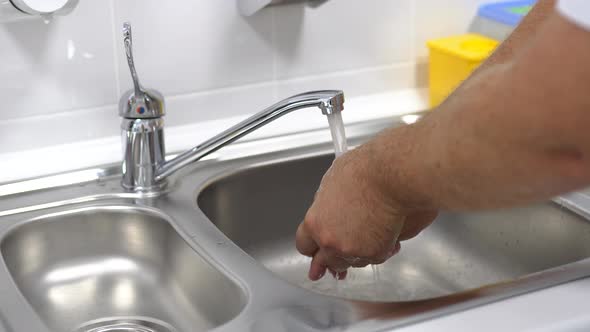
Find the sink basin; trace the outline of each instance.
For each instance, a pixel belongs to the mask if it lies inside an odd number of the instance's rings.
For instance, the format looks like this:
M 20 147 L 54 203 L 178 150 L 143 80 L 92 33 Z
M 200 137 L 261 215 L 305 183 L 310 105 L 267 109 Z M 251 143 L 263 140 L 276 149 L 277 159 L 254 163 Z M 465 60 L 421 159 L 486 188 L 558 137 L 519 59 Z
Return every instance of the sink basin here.
M 87 208 L 45 216 L 17 226 L 1 240 L 0 250 L 9 272 L 21 293 L 51 331 L 152 331 L 161 332 L 202 331 L 221 325 L 236 316 L 245 304 L 245 294 L 235 283 L 217 270 L 193 250 L 164 216 L 150 210 L 124 206 L 88 207 Z
M 402 252 L 382 266 L 351 270 L 347 280 L 338 282 L 328 276 L 316 283 L 306 280 L 310 260 L 296 252 L 293 235 L 311 202 L 323 174 L 332 163 L 332 145 L 325 129 L 236 143 L 170 177 L 166 191 L 160 194 L 133 193 L 121 189 L 120 165 L 109 165 L 0 186 L 0 332 L 185 332 L 213 330 L 217 332 L 272 331 L 386 331 L 590 276 L 590 196 L 579 192 L 554 199 L 563 206 L 549 202 L 516 209 L 470 214 L 443 213 L 436 222 L 418 237 L 403 243 Z M 405 124 L 405 116 L 386 122 L 381 119 L 347 127 L 350 145 L 360 144 L 387 127 Z M 521 318 L 535 322 L 534 314 Z M 550 304 L 553 295 L 544 296 Z
M 338 282 L 328 277 L 314 283 L 306 279 L 310 260 L 297 253 L 294 243 L 294 234 L 312 200 L 322 176 L 332 162 L 332 156 L 317 156 L 253 167 L 219 178 L 207 186 L 198 197 L 198 205 L 207 216 L 227 237 L 269 270 L 289 282 L 316 292 L 354 300 L 395 302 L 431 299 L 514 279 L 581 260 L 590 256 L 590 225 L 586 219 L 552 202 L 515 209 L 468 214 L 444 213 L 429 228 L 414 239 L 402 243 L 402 252 L 381 266 L 351 270 L 347 281 Z

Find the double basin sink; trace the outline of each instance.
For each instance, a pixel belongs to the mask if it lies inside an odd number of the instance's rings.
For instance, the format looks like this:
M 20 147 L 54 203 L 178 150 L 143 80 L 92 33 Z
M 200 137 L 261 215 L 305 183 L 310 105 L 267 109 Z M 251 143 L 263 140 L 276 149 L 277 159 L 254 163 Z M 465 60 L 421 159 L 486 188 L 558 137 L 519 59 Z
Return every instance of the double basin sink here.
M 59 182 L 33 190 L 4 186 L 4 195 L 0 201 L 0 331 L 79 332 L 178 332 L 217 330 L 222 331 L 313 331 L 348 328 L 357 331 L 371 331 L 408 324 L 588 276 L 590 272 L 590 228 L 585 207 L 577 205 L 572 210 L 564 199 L 521 208 L 470 214 L 443 213 L 434 224 L 416 238 L 404 243 L 402 252 L 383 265 L 353 270 L 346 281 L 339 282 L 327 277 L 315 283 L 306 279 L 309 259 L 298 254 L 294 245 L 294 234 L 306 211 L 322 176 L 333 160 L 325 132 L 311 132 L 281 139 L 280 150 L 273 139 L 234 145 L 215 159 L 203 161 L 176 175 L 165 193 L 153 196 L 122 192 L 116 168 L 105 167 L 95 180 L 65 185 Z M 353 143 L 362 142 L 387 124 L 365 123 L 350 129 Z

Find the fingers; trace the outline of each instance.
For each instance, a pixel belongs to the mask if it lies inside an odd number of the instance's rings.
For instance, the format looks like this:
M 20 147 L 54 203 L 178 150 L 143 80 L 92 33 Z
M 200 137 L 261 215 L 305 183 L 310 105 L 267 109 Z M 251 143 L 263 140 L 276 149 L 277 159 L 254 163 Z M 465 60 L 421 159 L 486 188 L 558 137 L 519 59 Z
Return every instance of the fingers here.
M 302 222 L 298 228 L 296 234 L 296 247 L 299 252 L 304 255 L 309 257 L 313 257 L 315 255 L 319 248 L 315 241 L 313 239 L 308 233 L 304 224 Z
M 348 272 L 349 271 L 337 272 L 333 271 L 329 269 L 328 270 L 334 278 L 338 280 L 342 280 L 346 279 Z
M 336 278 L 340 280 L 345 279 L 347 270 L 351 265 L 347 261 L 330 253 L 324 249 L 320 249 L 315 255 L 312 260 L 308 276 L 311 281 L 316 281 L 322 278 L 327 270 Z
M 325 275 L 327 268 L 327 266 L 322 262 L 320 257 L 317 255 L 313 257 L 308 274 L 308 278 L 313 281 L 316 281 L 321 279 Z
M 313 257 L 308 275 L 309 279 L 313 281 L 317 281 L 323 277 L 328 269 L 333 276 L 339 280 L 343 280 L 347 274 L 346 270 L 351 266 L 347 261 L 334 255 L 328 253 L 326 249 L 320 250 L 319 247 L 307 231 L 304 223 L 301 223 L 298 228 L 296 234 L 296 249 L 302 254 L 309 257 Z
M 383 263 L 401 251 L 401 246 L 400 242 L 396 242 L 397 243 L 381 257 L 370 259 L 357 257 L 355 258 L 350 258 L 340 257 L 331 253 L 325 249 L 321 249 L 317 251 L 312 260 L 308 276 L 311 281 L 316 281 L 324 277 L 327 271 L 335 278 L 339 280 L 344 280 L 347 275 L 347 271 L 349 267 L 362 268 L 371 265 L 377 265 Z
M 367 266 L 371 264 L 371 263 L 368 259 L 359 257 L 340 257 L 343 259 L 348 263 L 349 263 L 351 267 L 358 268 L 366 267 Z
M 319 249 L 313 257 L 308 276 L 311 281 L 316 281 L 324 277 L 327 271 L 331 273 L 333 277 L 339 280 L 342 280 L 346 278 L 348 268 L 352 267 L 357 268 L 362 268 L 371 265 L 378 265 L 383 263 L 401 251 L 401 246 L 400 242 L 396 242 L 388 251 L 381 256 L 376 258 L 363 258 L 357 257 L 353 258 L 349 257 L 343 257 L 336 255 L 325 249 Z

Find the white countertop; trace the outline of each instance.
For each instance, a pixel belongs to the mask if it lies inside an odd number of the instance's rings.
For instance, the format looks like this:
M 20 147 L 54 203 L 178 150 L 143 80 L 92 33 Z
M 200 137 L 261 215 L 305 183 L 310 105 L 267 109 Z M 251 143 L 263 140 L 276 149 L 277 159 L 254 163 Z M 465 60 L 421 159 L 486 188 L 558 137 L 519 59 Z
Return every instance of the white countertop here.
M 396 332 L 431 332 L 450 331 L 507 332 L 516 331 L 539 332 L 574 331 L 578 332 L 590 330 L 590 317 L 586 303 L 590 290 L 590 279 L 585 279 L 538 291 L 453 314 L 396 330 Z
M 430 320 L 396 330 L 402 332 L 457 331 L 533 331 L 538 332 L 561 331 L 590 331 L 590 309 L 586 308 L 586 301 L 590 294 L 590 279 L 585 279 L 482 306 L 458 313 Z M 119 137 L 109 137 L 103 139 L 69 144 L 14 153 L 0 154 L 0 161 L 3 171 L 0 175 L 0 183 L 85 168 L 121 161 L 121 143 Z M 346 124 L 372 119 L 376 119 L 423 110 L 427 108 L 426 90 L 409 90 L 394 93 L 352 98 L 346 102 L 343 117 Z M 245 116 L 224 119 L 166 129 L 167 151 L 177 152 L 189 148 L 245 118 Z M 327 127 L 326 120 L 321 116 L 309 116 L 304 111 L 288 115 L 272 124 L 245 138 L 249 140 L 289 133 Z

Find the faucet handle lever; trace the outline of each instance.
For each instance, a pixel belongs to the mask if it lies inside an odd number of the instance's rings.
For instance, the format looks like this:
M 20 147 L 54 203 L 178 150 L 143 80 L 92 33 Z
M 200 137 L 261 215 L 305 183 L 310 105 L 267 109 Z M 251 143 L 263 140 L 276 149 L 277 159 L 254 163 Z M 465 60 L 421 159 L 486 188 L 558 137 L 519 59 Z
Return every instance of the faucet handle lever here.
M 151 89 L 143 89 L 140 84 L 134 62 L 133 51 L 132 28 L 129 22 L 123 23 L 123 37 L 124 45 L 127 61 L 130 71 L 134 87 L 133 89 L 126 92 L 122 97 L 119 104 L 119 112 L 122 117 L 132 119 L 146 119 L 162 117 L 165 113 L 164 106 L 164 98 L 162 94 L 155 90 Z
M 138 75 L 137 74 L 134 63 L 132 46 L 132 30 L 130 22 L 125 22 L 123 26 L 123 30 L 124 44 L 127 61 L 131 74 L 134 86 L 135 94 L 136 97 L 140 97 L 143 92 L 139 83 Z

